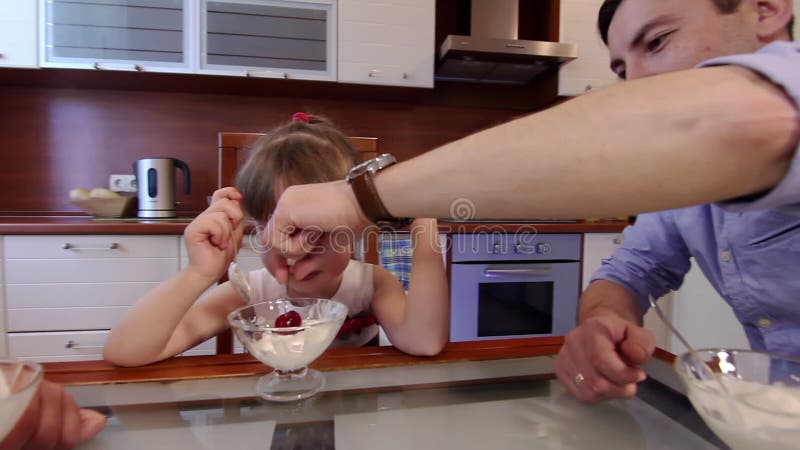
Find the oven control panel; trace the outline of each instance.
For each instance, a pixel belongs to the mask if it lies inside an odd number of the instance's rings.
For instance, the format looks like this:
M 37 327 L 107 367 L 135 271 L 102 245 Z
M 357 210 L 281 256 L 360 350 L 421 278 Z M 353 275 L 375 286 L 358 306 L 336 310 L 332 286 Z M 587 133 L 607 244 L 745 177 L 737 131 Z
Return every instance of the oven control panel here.
M 532 232 L 520 232 L 518 233 L 488 233 L 458 234 L 452 236 L 452 262 L 481 261 L 518 261 L 541 260 L 564 260 L 579 261 L 581 256 L 582 238 L 581 234 L 539 234 Z

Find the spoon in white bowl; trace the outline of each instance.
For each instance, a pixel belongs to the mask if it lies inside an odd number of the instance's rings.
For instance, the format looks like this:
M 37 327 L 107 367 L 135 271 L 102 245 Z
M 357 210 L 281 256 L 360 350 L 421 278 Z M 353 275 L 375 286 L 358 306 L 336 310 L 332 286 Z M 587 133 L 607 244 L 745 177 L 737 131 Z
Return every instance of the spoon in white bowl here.
M 702 367 L 704 372 L 717 381 L 723 392 L 727 394 L 727 390 L 718 375 L 709 368 L 708 366 L 693 347 L 667 318 L 659 306 L 654 300 L 652 296 L 648 296 L 648 299 L 651 306 L 654 309 L 661 320 L 667 327 L 679 340 L 687 349 L 696 362 Z

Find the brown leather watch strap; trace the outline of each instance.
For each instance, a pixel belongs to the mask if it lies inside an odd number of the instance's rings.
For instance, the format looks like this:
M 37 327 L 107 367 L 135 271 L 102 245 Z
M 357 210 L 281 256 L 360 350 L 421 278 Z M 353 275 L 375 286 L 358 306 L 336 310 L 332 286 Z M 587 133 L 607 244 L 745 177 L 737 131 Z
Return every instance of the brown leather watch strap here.
M 365 216 L 371 221 L 375 223 L 382 221 L 390 221 L 394 219 L 385 207 L 378 194 L 373 179 L 373 174 L 367 170 L 364 173 L 352 178 L 350 182 L 354 195 Z

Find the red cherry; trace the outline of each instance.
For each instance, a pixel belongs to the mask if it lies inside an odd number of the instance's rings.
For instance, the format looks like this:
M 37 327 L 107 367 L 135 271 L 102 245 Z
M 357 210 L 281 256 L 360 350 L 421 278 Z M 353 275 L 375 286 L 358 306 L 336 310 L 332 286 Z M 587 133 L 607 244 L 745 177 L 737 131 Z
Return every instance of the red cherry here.
M 276 318 L 275 323 L 275 327 L 297 327 L 302 325 L 302 319 L 299 313 L 295 311 L 289 311 L 283 314 L 282 314 Z

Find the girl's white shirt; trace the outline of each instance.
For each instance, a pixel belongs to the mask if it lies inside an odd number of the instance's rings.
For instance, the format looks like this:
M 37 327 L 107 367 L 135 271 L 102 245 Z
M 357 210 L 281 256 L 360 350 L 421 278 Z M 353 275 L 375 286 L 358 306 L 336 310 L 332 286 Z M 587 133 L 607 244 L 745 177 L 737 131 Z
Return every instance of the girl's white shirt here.
M 364 311 L 369 311 L 374 292 L 373 265 L 355 260 L 350 260 L 343 274 L 342 281 L 337 291 L 331 299 L 341 302 L 348 307 L 348 317 L 354 316 Z M 258 301 L 276 298 L 287 298 L 286 286 L 279 283 L 266 269 L 261 269 L 249 272 L 248 276 L 251 289 L 251 298 Z M 355 347 L 364 345 L 375 337 L 378 332 L 378 325 L 372 325 L 344 339 L 336 339 L 331 347 Z

